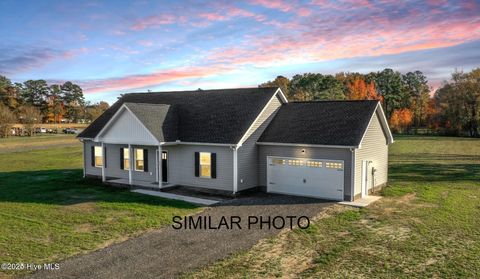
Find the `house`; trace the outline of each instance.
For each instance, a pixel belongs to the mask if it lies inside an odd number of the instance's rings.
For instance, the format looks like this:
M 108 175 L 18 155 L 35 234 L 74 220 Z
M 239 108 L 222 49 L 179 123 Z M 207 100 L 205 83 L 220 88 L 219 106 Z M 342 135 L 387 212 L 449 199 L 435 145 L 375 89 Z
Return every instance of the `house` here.
M 238 89 L 200 90 L 192 91 L 125 94 L 77 137 L 83 142 L 84 166 L 84 176 L 101 178 L 103 182 L 151 187 L 160 189 L 176 185 L 219 191 L 231 194 L 254 188 L 269 192 L 350 201 L 369 194 L 374 189 L 384 186 L 387 182 L 388 146 L 394 141 L 379 101 L 340 101 L 288 102 L 280 88 L 244 88 Z

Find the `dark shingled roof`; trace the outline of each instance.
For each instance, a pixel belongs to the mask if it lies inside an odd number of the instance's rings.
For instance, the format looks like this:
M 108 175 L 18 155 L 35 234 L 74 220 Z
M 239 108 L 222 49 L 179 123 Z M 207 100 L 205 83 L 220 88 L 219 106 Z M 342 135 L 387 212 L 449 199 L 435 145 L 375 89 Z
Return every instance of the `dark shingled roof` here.
M 261 136 L 258 142 L 292 143 L 299 144 L 335 145 L 346 146 L 358 146 L 379 101 L 367 100 L 369 101 L 327 101 L 295 102 L 284 104 Z
M 279 88 L 269 87 L 271 88 L 250 88 L 184 91 L 149 93 L 135 93 L 125 94 L 103 114 L 82 132 L 78 137 L 87 138 L 94 138 L 120 107 L 123 103 L 150 104 L 160 104 L 169 105 L 178 118 L 178 130 L 176 131 L 177 139 L 186 142 L 225 143 L 237 144 L 241 138 L 267 103 Z M 174 121 L 174 118 L 169 120 Z
M 152 134 L 155 138 L 161 142 L 175 141 L 177 139 L 177 135 L 178 117 L 175 111 L 171 105 L 157 104 L 128 103 L 124 103 L 137 117 L 143 124 Z

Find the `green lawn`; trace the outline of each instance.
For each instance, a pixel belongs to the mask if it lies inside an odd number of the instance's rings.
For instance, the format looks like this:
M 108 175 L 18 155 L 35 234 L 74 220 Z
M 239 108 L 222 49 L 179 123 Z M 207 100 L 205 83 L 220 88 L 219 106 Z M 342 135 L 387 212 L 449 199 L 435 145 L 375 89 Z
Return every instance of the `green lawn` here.
M 40 264 L 46 262 L 55 262 L 75 254 L 94 250 L 139 234 L 148 230 L 158 228 L 171 223 L 172 216 L 190 214 L 202 209 L 187 203 L 142 195 L 102 186 L 98 182 L 82 179 L 82 155 L 81 146 L 78 141 L 70 146 L 20 152 L 0 152 L 0 262 L 19 262 Z M 11 142 L 23 141 L 17 138 Z M 34 138 L 33 143 L 39 138 Z
M 262 241 L 249 251 L 245 251 L 185 276 L 195 278 L 254 278 L 271 277 L 332 278 L 454 278 L 480 278 L 480 139 L 429 137 L 398 137 L 390 149 L 390 185 L 383 191 L 384 199 L 362 210 L 336 206 L 320 216 L 309 229 L 283 232 L 278 236 Z

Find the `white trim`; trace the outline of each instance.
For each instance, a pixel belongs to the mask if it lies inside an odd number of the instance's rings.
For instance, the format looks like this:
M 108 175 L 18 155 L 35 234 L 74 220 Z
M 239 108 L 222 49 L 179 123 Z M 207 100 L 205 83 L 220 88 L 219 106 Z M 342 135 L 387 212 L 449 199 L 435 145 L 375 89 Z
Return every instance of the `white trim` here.
M 238 152 L 237 148 L 233 148 L 233 194 L 236 194 L 238 191 Z
M 155 142 L 131 141 L 129 141 L 130 144 L 135 145 L 152 146 L 156 146 L 160 143 Z M 125 141 L 126 140 L 117 140 L 119 141 L 113 140 L 109 140 L 107 141 L 101 141 L 99 142 L 103 142 L 107 144 L 117 144 L 121 145 L 126 144 Z
M 101 145 L 102 153 L 102 164 L 101 168 L 102 178 L 102 182 L 105 182 L 106 181 L 105 174 L 105 170 L 106 156 L 105 151 L 104 144 L 102 141 Z
M 390 129 L 388 125 L 388 122 L 384 113 L 381 105 L 380 102 L 378 102 L 373 114 L 372 114 L 367 126 L 362 136 L 359 146 L 361 149 L 361 145 L 373 119 L 376 114 L 377 110 L 378 110 L 380 115 L 379 120 L 382 126 L 382 129 L 387 131 L 387 144 L 392 144 L 394 141 Z
M 132 159 L 133 155 L 132 151 L 131 144 L 128 144 L 129 154 L 129 170 L 128 168 L 129 174 L 129 185 L 132 185 L 132 168 L 133 168 L 132 164 L 133 160 Z
M 82 142 L 83 146 L 82 148 L 83 164 L 83 178 L 87 177 L 86 176 L 86 152 L 85 150 L 86 146 L 85 142 Z
M 362 160 L 361 163 L 361 198 L 368 196 L 368 161 L 366 160 Z
M 356 146 L 346 146 L 334 145 L 330 145 L 310 144 L 303 144 L 289 143 L 285 143 L 265 142 L 258 142 L 255 144 L 259 145 L 263 145 L 282 146 L 286 146 L 305 147 L 309 147 L 328 148 L 342 148 L 346 149 L 355 148 L 359 148 Z
M 114 120 L 120 116 L 122 112 L 126 110 L 133 116 L 135 120 L 139 122 L 141 126 L 145 129 L 152 138 L 156 140 L 156 142 L 151 142 L 147 143 L 147 142 L 143 143 L 143 142 L 140 144 L 149 145 L 156 145 L 160 144 L 159 140 L 157 139 L 143 123 L 143 122 L 139 120 L 137 116 L 128 108 L 125 103 L 116 111 L 116 112 L 108 122 L 103 126 L 101 130 L 97 135 L 94 140 L 98 142 L 101 138 L 103 133 L 107 131 L 110 126 L 114 123 Z M 114 142 L 110 142 L 114 144 L 119 144 L 119 142 L 112 141 Z
M 134 151 L 134 171 L 139 172 L 145 172 L 145 149 L 143 148 L 134 147 L 133 149 Z M 136 160 L 137 162 L 136 150 L 142 150 L 143 159 L 142 157 L 143 165 L 143 169 L 137 169 L 137 167 Z M 147 163 L 148 165 L 148 162 Z
M 249 133 L 260 118 L 267 109 L 272 102 L 277 96 L 278 91 L 279 92 L 282 93 L 281 89 L 279 87 L 278 89 L 275 93 L 270 99 L 260 112 L 255 119 L 251 124 L 247 130 L 239 141 L 237 145 L 240 146 L 247 140 L 247 135 L 249 135 Z M 288 102 L 283 94 L 282 95 L 280 98 L 284 101 L 284 103 Z
M 218 146 L 235 147 L 238 145 L 234 144 L 215 143 L 211 143 L 193 142 L 188 142 L 177 141 L 173 142 L 163 142 L 159 144 L 164 145 L 197 145 L 214 146 Z
M 280 93 L 280 95 L 281 99 L 285 102 L 283 103 L 288 103 L 288 100 L 281 89 L 282 88 L 278 88 L 276 92 L 275 93 L 275 94 Z
M 351 159 L 351 196 L 350 201 L 354 201 L 355 197 L 355 178 L 356 156 L 356 149 L 351 149 L 352 154 Z
M 158 152 L 157 156 L 158 158 L 157 162 L 158 164 L 157 173 L 158 177 L 159 189 L 163 188 L 162 187 L 163 178 L 162 175 L 162 148 L 160 144 L 158 147 Z

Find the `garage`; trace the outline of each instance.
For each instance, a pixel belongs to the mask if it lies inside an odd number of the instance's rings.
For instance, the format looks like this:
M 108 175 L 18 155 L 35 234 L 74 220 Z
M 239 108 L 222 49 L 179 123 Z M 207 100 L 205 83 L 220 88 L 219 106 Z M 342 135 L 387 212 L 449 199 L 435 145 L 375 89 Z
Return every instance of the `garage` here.
M 279 193 L 284 194 L 306 196 L 335 200 L 344 200 L 344 161 L 338 160 L 282 157 L 267 156 L 267 191 L 273 193 Z

